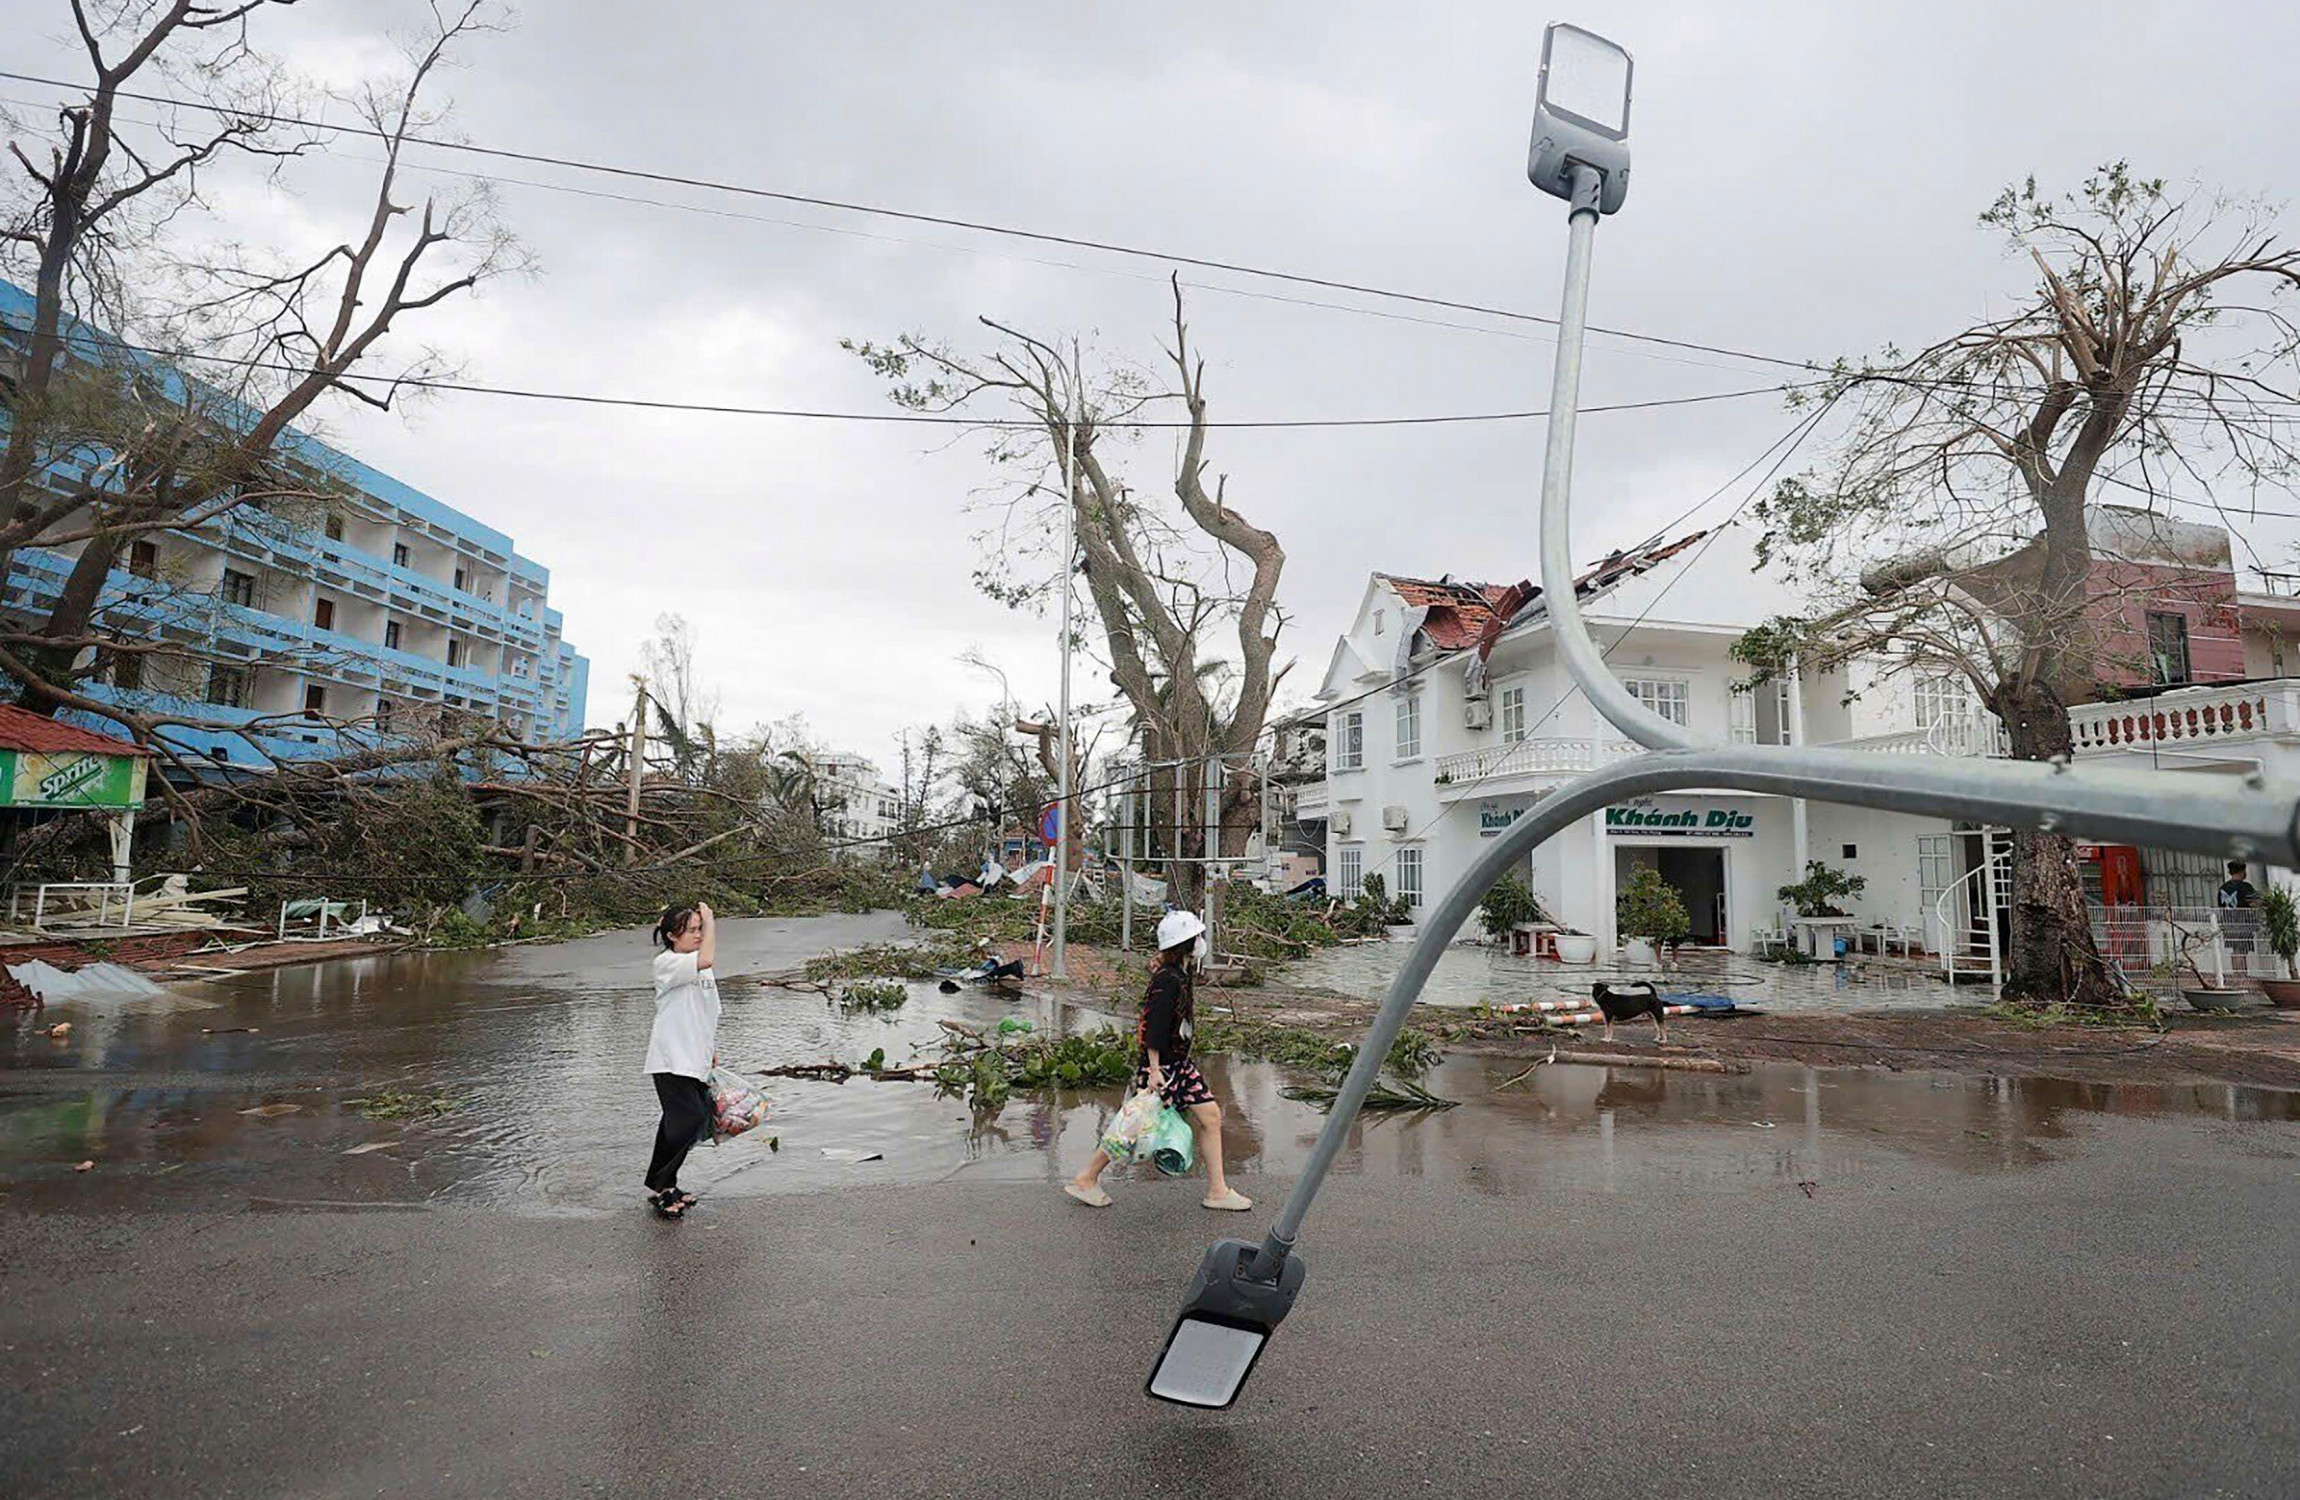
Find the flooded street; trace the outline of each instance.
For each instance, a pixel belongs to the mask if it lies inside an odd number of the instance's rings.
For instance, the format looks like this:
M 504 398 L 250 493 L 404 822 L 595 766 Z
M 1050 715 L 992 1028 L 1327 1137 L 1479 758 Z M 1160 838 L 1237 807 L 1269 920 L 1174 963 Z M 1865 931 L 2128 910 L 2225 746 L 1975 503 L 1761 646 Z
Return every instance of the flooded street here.
M 69 1038 L 54 1042 L 21 1015 L 7 1033 L 0 1083 L 0 1177 L 14 1206 L 40 1208 L 239 1203 L 260 1208 L 479 1205 L 542 1214 L 612 1212 L 635 1199 L 657 1108 L 639 1064 L 653 1010 L 644 934 L 632 931 L 552 946 L 355 960 L 187 987 L 163 1000 L 52 1007 L 37 1023 L 73 1022 Z M 1461 1185 L 1479 1194 L 1515 1195 L 1563 1184 L 1626 1192 L 1659 1181 L 1722 1192 L 1853 1180 L 1880 1160 L 1924 1159 L 1962 1171 L 2011 1171 L 2053 1162 L 2066 1144 L 2133 1117 L 2286 1124 L 2300 1118 L 2300 1095 L 2212 1086 L 2152 1087 L 1765 1066 L 1739 1076 L 1557 1066 L 1457 1055 L 1426 1080 L 1456 1111 L 1365 1118 L 1339 1171 Z M 1055 1184 L 1087 1154 L 1118 1097 L 1113 1089 L 1017 1099 L 984 1120 L 924 1083 L 769 1081 L 773 1120 L 757 1133 L 695 1154 L 686 1180 L 707 1194 L 746 1197 L 865 1184 L 975 1180 Z M 722 1059 L 738 1069 L 836 1060 L 853 1066 L 879 1048 L 895 1064 L 931 1048 L 943 1017 L 982 1027 L 1014 1014 L 1041 1028 L 1089 1028 L 1112 1018 L 1035 993 L 1014 1001 L 916 983 L 904 1008 L 887 1015 L 845 1015 L 822 997 L 763 985 L 750 975 L 792 968 L 823 949 L 904 937 L 898 916 L 728 922 L 724 927 Z M 1234 1171 L 1284 1178 L 1300 1165 L 1323 1117 L 1281 1091 L 1298 1079 L 1271 1065 L 1211 1058 L 1205 1071 L 1228 1110 L 1226 1145 Z M 1359 978 L 1401 947 L 1350 950 Z M 1448 954 L 1461 973 L 1496 961 L 1484 950 Z

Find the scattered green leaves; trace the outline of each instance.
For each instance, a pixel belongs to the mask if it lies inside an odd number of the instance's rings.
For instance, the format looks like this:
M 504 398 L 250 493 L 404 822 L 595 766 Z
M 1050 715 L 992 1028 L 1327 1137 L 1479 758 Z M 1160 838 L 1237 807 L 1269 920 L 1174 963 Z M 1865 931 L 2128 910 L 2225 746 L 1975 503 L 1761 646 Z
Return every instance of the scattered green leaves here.
M 384 1090 L 372 1096 L 347 1100 L 346 1106 L 373 1120 L 428 1119 L 459 1109 L 464 1101 L 451 1095 L 420 1094 L 397 1090 Z
M 849 1013 L 884 1013 L 900 1009 L 907 1002 L 908 990 L 902 981 L 894 979 L 872 979 L 849 984 L 842 989 L 835 1002 L 840 1010 Z

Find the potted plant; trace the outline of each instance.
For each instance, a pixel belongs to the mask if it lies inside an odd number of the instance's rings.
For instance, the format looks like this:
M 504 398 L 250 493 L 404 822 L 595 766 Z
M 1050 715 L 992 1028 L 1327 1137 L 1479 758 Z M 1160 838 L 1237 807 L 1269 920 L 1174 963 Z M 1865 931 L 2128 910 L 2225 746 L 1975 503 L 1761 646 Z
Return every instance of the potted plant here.
M 1363 876 L 1359 903 L 1382 928 L 1385 936 L 1398 940 L 1410 939 L 1414 932 L 1414 912 L 1410 901 L 1402 896 L 1393 899 L 1388 896 L 1385 879 L 1377 873 Z
M 1513 872 L 1505 875 L 1490 888 L 1480 904 L 1480 923 L 1488 939 L 1497 944 L 1506 943 L 1514 931 L 1549 922 L 1549 917 L 1539 898 L 1521 874 Z
M 1578 964 L 1595 963 L 1597 947 L 1595 936 L 1569 928 L 1558 934 L 1555 940 L 1559 959 L 1564 962 Z
M 1777 888 L 1777 899 L 1791 903 L 1801 917 L 1843 917 L 1851 914 L 1836 904 L 1839 899 L 1858 900 L 1866 885 L 1865 877 L 1845 874 L 1830 868 L 1820 860 L 1808 861 L 1804 880 Z
M 2240 1008 L 2250 996 L 2246 989 L 2229 985 L 2226 980 L 2218 927 L 2198 931 L 2183 927 L 2167 907 L 2167 920 L 2176 946 L 2177 962 L 2195 981 L 2194 985 L 2181 985 L 2180 994 L 2195 1010 L 2206 1012 L 2227 1012 Z M 2210 982 L 2206 979 L 2195 959 L 2195 950 L 2206 943 L 2212 946 L 2215 958 L 2215 976 Z
M 1777 888 L 1777 899 L 1791 904 L 1799 918 L 1846 917 L 1852 915 L 1837 903 L 1841 900 L 1858 900 L 1866 885 L 1865 877 L 1833 870 L 1820 860 L 1807 862 L 1804 880 Z
M 2264 938 L 2283 964 L 2285 977 L 2262 980 L 2262 987 L 2272 1002 L 2280 1008 L 2300 1009 L 2300 976 L 2295 973 L 2296 962 L 2300 962 L 2300 908 L 2287 888 L 2271 885 L 2261 897 L 2258 912 Z
M 1638 869 L 1617 896 L 1617 921 L 1619 930 L 1627 942 L 1627 958 L 1631 964 L 1652 965 L 1657 962 L 1659 945 L 1684 939 L 1690 928 L 1689 918 L 1679 893 L 1653 868 Z

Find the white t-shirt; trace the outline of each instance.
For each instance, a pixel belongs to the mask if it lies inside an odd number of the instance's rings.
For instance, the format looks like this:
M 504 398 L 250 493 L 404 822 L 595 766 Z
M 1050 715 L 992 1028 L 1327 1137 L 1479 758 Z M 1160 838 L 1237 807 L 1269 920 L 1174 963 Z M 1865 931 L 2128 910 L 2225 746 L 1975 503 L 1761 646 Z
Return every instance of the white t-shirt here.
M 643 1071 L 649 1074 L 669 1073 L 707 1081 L 715 1048 L 715 1039 L 721 1008 L 714 970 L 698 968 L 698 954 L 664 951 L 656 955 L 653 965 L 657 1009 Z

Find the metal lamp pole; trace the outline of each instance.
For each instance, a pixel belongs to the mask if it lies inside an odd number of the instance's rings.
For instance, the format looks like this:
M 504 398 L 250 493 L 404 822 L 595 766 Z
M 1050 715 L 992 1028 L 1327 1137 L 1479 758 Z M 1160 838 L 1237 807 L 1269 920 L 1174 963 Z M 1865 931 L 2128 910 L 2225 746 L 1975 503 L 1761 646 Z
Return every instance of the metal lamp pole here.
M 1622 798 L 1695 787 L 1750 790 L 1925 816 L 1968 819 L 2272 863 L 2300 860 L 2300 783 L 2256 773 L 2240 787 L 2196 786 L 2187 778 L 2048 764 L 1777 746 L 1698 744 L 1630 698 L 1591 641 L 1573 596 L 1567 525 L 1573 421 L 1590 245 L 1597 215 L 1617 210 L 1626 191 L 1629 58 L 1621 49 L 1576 28 L 1554 24 L 1547 34 L 1529 177 L 1571 204 L 1569 255 L 1542 513 L 1544 595 L 1556 649 L 1592 705 L 1649 752 L 1596 769 L 1550 793 L 1490 844 L 1431 911 L 1358 1050 L 1304 1168 L 1264 1241 L 1219 1241 L 1204 1256 L 1146 1390 L 1152 1397 L 1205 1409 L 1230 1406 L 1307 1276 L 1294 1247 L 1304 1218 L 1444 947 L 1491 885 L 1549 837 Z M 1561 62 L 1585 70 L 1563 90 L 1551 67 Z M 1598 87 L 1589 88 L 1586 64 L 1598 64 Z

